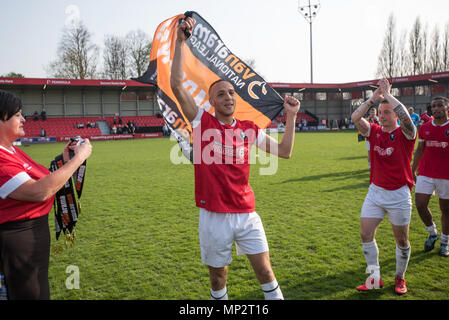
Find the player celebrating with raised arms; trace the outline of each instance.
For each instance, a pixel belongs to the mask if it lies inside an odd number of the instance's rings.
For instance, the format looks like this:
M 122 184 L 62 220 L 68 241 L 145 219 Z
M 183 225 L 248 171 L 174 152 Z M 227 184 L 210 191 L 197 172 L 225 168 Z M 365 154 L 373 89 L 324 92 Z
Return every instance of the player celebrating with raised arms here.
M 189 17 L 178 25 L 177 34 L 170 81 L 172 90 L 193 130 L 194 167 L 195 171 L 195 195 L 197 207 L 200 207 L 199 232 L 202 262 L 208 266 L 211 286 L 210 295 L 213 300 L 228 300 L 227 287 L 227 267 L 231 261 L 231 250 L 235 240 L 238 254 L 246 254 L 260 283 L 266 299 L 283 299 L 282 293 L 275 277 L 271 266 L 266 235 L 259 215 L 254 211 L 255 205 L 254 193 L 249 184 L 249 151 L 254 143 L 263 150 L 283 158 L 289 158 L 293 149 L 296 116 L 301 103 L 293 97 L 287 95 L 284 100 L 284 106 L 287 112 L 287 122 L 285 132 L 280 143 L 267 135 L 252 121 L 241 121 L 233 117 L 237 99 L 233 85 L 229 82 L 221 79 L 211 84 L 209 91 L 209 100 L 215 111 L 214 116 L 197 106 L 193 98 L 183 85 L 183 50 L 187 38 L 185 31 L 192 33 L 195 20 Z
M 367 139 L 371 143 L 370 154 L 370 186 L 361 210 L 361 229 L 362 247 L 367 266 L 367 271 L 370 275 L 364 284 L 356 288 L 360 291 L 365 291 L 383 286 L 383 281 L 380 275 L 379 256 L 379 250 L 375 238 L 376 230 L 387 212 L 388 213 L 396 242 L 396 264 L 395 293 L 400 294 L 405 294 L 407 289 L 404 277 L 407 268 L 410 255 L 410 244 L 408 238 L 411 213 L 412 208 L 411 191 L 413 184 L 413 178 L 410 164 L 412 157 L 417 131 L 405 106 L 390 93 L 391 86 L 387 79 L 383 79 L 378 82 L 379 87 L 375 91 L 372 97 L 363 103 L 359 108 L 355 110 L 351 117 L 357 128 Z M 380 125 L 370 123 L 363 117 L 370 107 L 380 101 L 379 116 Z M 398 118 L 400 122 L 400 128 L 398 124 Z
M 413 174 L 418 170 L 418 176 L 416 180 L 415 193 L 415 200 L 419 215 L 429 233 L 424 246 L 424 251 L 432 251 L 435 243 L 438 238 L 438 233 L 430 211 L 428 207 L 430 198 L 436 188 L 438 194 L 440 207 L 442 214 L 441 220 L 442 230 L 439 255 L 449 257 L 448 239 L 449 241 L 449 119 L 448 115 L 449 103 L 449 99 L 441 96 L 433 99 L 431 105 L 431 110 L 433 115 L 433 119 L 423 124 L 419 130 L 419 142 L 415 155 L 412 168 Z

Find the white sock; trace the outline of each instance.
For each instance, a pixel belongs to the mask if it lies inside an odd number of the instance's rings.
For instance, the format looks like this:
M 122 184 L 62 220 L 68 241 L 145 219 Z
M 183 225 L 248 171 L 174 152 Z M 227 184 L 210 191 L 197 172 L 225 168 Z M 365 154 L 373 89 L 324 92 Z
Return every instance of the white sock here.
M 216 291 L 215 291 L 211 289 L 210 288 L 210 292 L 211 300 L 228 300 L 227 289 L 226 285 L 223 289 Z
M 261 284 L 262 289 L 264 293 L 265 299 L 266 300 L 284 300 L 282 293 L 276 279 L 269 283 Z
M 448 245 L 449 235 L 441 234 L 441 237 L 440 244 Z
M 378 261 L 379 252 L 376 240 L 371 241 L 373 242 L 363 243 L 362 244 L 362 248 L 367 265 L 368 266 L 379 266 L 379 259 Z
M 404 278 L 405 273 L 407 268 L 410 256 L 411 249 L 410 242 L 407 247 L 400 247 L 396 244 L 396 276 L 403 278 Z
M 430 233 L 430 235 L 434 236 L 438 234 L 435 223 L 433 223 L 432 226 L 426 227 L 425 230 Z

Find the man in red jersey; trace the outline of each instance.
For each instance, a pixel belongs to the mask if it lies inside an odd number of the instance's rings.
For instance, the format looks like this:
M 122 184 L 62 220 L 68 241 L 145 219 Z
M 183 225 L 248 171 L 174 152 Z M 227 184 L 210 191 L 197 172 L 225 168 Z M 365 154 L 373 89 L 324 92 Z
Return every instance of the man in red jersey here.
M 213 300 L 228 300 L 226 284 L 227 276 L 227 267 L 231 261 L 231 252 L 234 241 L 238 254 L 246 254 L 260 283 L 266 299 L 284 299 L 273 272 L 270 261 L 267 240 L 261 220 L 255 210 L 254 193 L 249 184 L 249 151 L 253 143 L 265 151 L 283 158 L 289 158 L 293 147 L 296 116 L 299 110 L 300 104 L 298 100 L 290 96 L 285 96 L 284 105 L 288 115 L 285 133 L 280 143 L 262 131 L 251 121 L 241 121 L 233 117 L 236 106 L 236 94 L 231 83 L 221 79 L 213 83 L 209 89 L 209 100 L 215 111 L 214 116 L 197 106 L 188 91 L 183 87 L 183 72 L 182 59 L 184 43 L 187 38 L 183 31 L 192 32 L 195 20 L 187 17 L 178 27 L 170 81 L 172 90 L 193 130 L 193 137 L 195 180 L 195 193 L 196 205 L 200 208 L 199 233 L 202 262 L 208 266 L 211 286 L 210 295 Z
M 422 114 L 420 116 L 419 126 L 420 126 L 429 121 L 433 119 L 431 108 L 431 105 L 429 104 L 426 109 L 426 111 Z
M 404 277 L 410 256 L 410 244 L 408 238 L 409 228 L 412 206 L 410 191 L 413 186 L 413 178 L 410 165 L 416 136 L 416 129 L 405 106 L 390 93 L 391 86 L 387 79 L 382 79 L 372 97 L 365 102 L 353 113 L 351 118 L 361 133 L 365 135 L 371 146 L 370 151 L 371 168 L 370 173 L 370 186 L 361 211 L 361 233 L 363 253 L 367 264 L 367 271 L 370 275 L 364 284 L 356 288 L 360 291 L 365 291 L 383 286 L 383 281 L 380 275 L 379 252 L 375 238 L 376 230 L 387 212 L 392 226 L 396 243 L 396 264 L 395 293 L 404 294 L 407 290 Z M 379 120 L 381 125 L 370 123 L 362 117 L 369 108 L 381 100 L 379 108 Z M 399 118 L 401 127 L 396 124 Z
M 433 250 L 435 242 L 438 238 L 438 233 L 430 211 L 428 207 L 430 198 L 436 188 L 439 199 L 439 203 L 442 214 L 441 220 L 442 230 L 439 255 L 449 257 L 448 239 L 449 237 L 449 120 L 448 116 L 449 102 L 448 98 L 439 96 L 433 99 L 431 104 L 433 117 L 433 120 L 427 122 L 422 125 L 419 130 L 419 143 L 415 155 L 412 168 L 413 174 L 418 170 L 418 177 L 416 178 L 415 195 L 415 200 L 419 215 L 429 233 L 424 246 L 424 251 L 428 251 Z

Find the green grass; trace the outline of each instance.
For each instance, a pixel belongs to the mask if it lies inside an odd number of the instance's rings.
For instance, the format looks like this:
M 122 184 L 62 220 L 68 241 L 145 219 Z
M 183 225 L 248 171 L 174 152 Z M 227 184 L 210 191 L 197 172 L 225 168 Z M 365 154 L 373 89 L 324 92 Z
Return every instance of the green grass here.
M 207 268 L 201 264 L 198 234 L 198 210 L 194 202 L 193 165 L 173 165 L 168 156 L 175 142 L 163 138 L 129 141 L 109 141 L 93 142 L 93 155 L 88 159 L 87 176 L 81 201 L 83 208 L 77 226 L 77 240 L 74 248 L 65 248 L 63 239 L 55 240 L 53 210 L 50 214 L 50 229 L 52 233 L 52 249 L 49 274 L 52 299 L 209 299 L 209 282 Z M 446 274 L 449 260 L 438 256 L 439 241 L 432 252 L 424 253 L 422 248 L 427 234 L 414 206 L 410 231 L 412 253 L 406 276 L 409 293 L 404 296 L 396 296 L 393 291 L 395 267 L 395 243 L 388 217 L 382 222 L 376 237 L 380 251 L 381 272 L 385 282 L 385 289 L 359 294 L 354 288 L 365 281 L 365 263 L 361 247 L 359 214 L 369 183 L 365 144 L 359 143 L 355 132 L 297 133 L 292 159 L 280 159 L 276 175 L 260 175 L 258 168 L 267 166 L 256 164 L 252 166 L 250 181 L 256 196 L 256 210 L 262 219 L 270 247 L 271 263 L 285 298 L 290 300 L 329 299 L 382 300 L 449 299 L 449 280 Z M 263 299 L 263 294 L 246 257 L 236 255 L 234 249 L 227 282 L 230 299 Z M 62 151 L 63 144 L 34 145 L 22 148 L 35 160 L 47 167 L 52 158 Z M 67 277 L 66 268 L 71 265 L 78 266 L 80 273 L 80 289 L 67 290 L 65 283 Z M 437 227 L 441 231 L 440 214 L 436 197 L 432 197 L 430 207 L 434 214 Z

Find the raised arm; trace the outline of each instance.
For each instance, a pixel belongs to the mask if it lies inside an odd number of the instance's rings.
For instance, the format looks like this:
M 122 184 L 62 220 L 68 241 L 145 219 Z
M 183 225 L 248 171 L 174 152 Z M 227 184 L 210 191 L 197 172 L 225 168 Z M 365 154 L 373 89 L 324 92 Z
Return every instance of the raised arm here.
M 186 30 L 192 33 L 195 20 L 189 17 L 177 26 L 177 37 L 175 43 L 175 48 L 170 79 L 171 88 L 187 120 L 191 122 L 196 116 L 198 112 L 198 108 L 189 92 L 184 88 L 183 84 L 184 74 L 182 62 L 184 45 L 187 38 L 183 31 Z
M 369 122 L 363 117 L 373 105 L 383 99 L 382 93 L 380 88 L 377 88 L 374 92 L 372 97 L 371 97 L 363 103 L 355 110 L 351 116 L 353 122 L 362 135 L 366 135 L 368 133 L 370 126 Z
M 379 80 L 379 85 L 385 98 L 389 103 L 398 117 L 402 131 L 409 139 L 414 139 L 416 136 L 417 130 L 414 124 L 406 107 L 390 93 L 391 87 L 390 83 L 385 79 Z
M 287 112 L 287 116 L 285 132 L 279 144 L 275 139 L 268 135 L 267 134 L 265 140 L 259 146 L 259 148 L 269 153 L 276 155 L 281 158 L 290 158 L 292 151 L 294 143 L 295 131 L 295 127 L 297 114 L 300 108 L 300 103 L 297 99 L 292 96 L 286 95 L 284 98 L 284 107 Z

